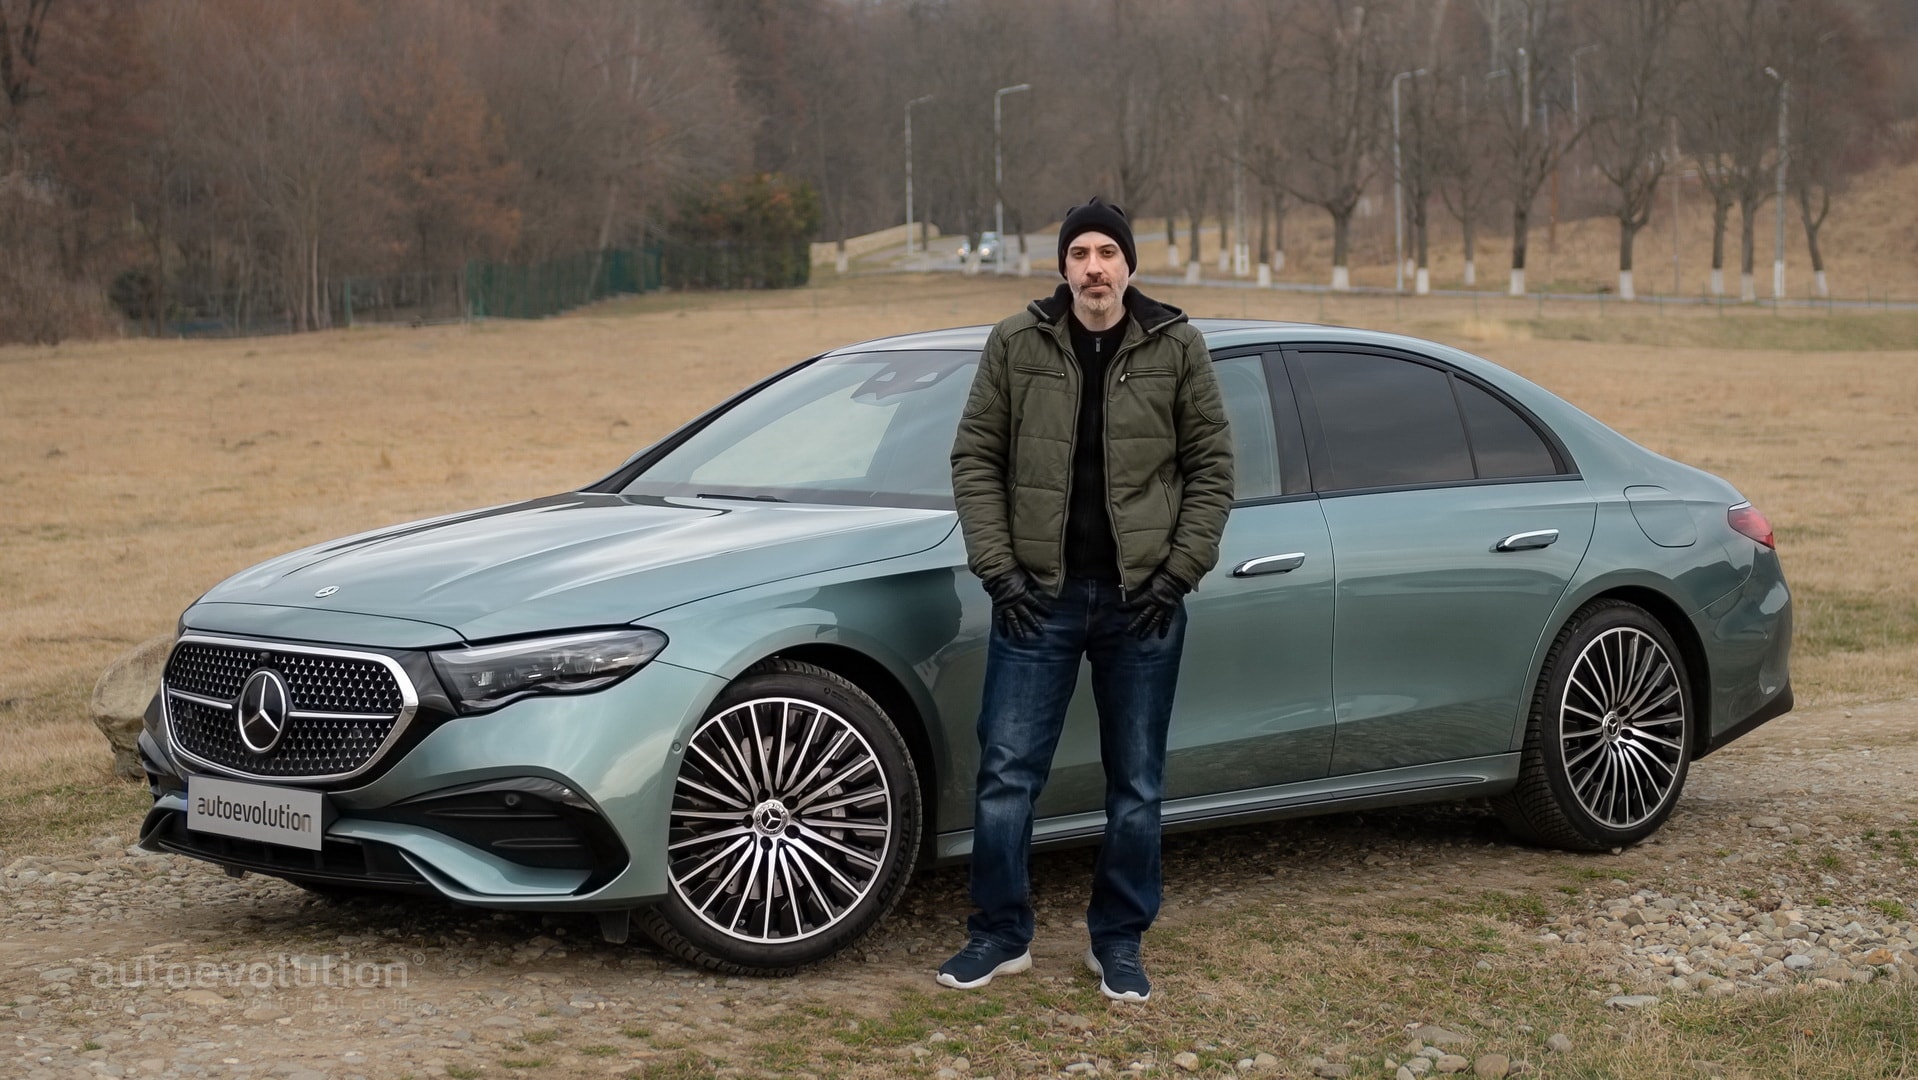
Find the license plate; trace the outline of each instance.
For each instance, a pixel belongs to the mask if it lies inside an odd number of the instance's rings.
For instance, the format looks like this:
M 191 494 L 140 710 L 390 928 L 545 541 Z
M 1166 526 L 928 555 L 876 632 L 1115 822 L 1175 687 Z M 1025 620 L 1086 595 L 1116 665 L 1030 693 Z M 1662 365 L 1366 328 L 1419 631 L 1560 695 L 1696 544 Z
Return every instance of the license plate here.
M 198 776 L 188 777 L 188 829 L 312 850 L 321 850 L 323 833 L 330 815 L 322 792 L 270 786 Z

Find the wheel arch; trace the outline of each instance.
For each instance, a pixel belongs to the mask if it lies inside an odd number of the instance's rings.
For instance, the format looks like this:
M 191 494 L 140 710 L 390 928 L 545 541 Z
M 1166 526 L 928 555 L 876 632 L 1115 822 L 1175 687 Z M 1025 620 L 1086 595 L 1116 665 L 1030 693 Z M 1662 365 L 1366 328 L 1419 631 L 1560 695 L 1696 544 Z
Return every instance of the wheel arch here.
M 1645 585 L 1619 585 L 1596 594 L 1579 605 L 1580 610 L 1595 600 L 1614 599 L 1630 603 L 1646 611 L 1666 630 L 1681 653 L 1693 702 L 1695 721 L 1691 729 L 1691 756 L 1697 758 L 1708 744 L 1711 727 L 1711 684 L 1708 658 L 1694 622 L 1686 614 L 1680 604 L 1664 593 Z
M 814 642 L 787 646 L 769 655 L 765 659 L 781 658 L 813 664 L 846 678 L 875 700 L 893 722 L 907 746 L 921 791 L 923 836 L 937 836 L 937 768 L 934 747 L 925 717 L 910 691 L 881 661 L 857 649 L 841 644 Z M 930 847 L 922 844 L 922 853 Z

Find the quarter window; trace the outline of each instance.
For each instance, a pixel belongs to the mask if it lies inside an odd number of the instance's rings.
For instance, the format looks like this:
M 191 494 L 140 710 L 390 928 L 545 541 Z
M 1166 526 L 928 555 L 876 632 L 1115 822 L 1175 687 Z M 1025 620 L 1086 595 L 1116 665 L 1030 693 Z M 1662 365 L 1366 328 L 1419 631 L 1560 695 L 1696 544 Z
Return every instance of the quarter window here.
M 1303 352 L 1294 357 L 1312 398 L 1321 431 L 1327 477 L 1315 477 L 1321 491 L 1390 487 L 1469 480 L 1475 477 L 1471 452 L 1446 372 L 1432 367 L 1387 357 L 1360 353 Z
M 1483 389 L 1463 379 L 1454 379 L 1458 402 L 1469 430 L 1478 477 L 1485 478 L 1545 476 L 1559 473 L 1559 468 L 1553 454 L 1533 426 L 1508 406 Z

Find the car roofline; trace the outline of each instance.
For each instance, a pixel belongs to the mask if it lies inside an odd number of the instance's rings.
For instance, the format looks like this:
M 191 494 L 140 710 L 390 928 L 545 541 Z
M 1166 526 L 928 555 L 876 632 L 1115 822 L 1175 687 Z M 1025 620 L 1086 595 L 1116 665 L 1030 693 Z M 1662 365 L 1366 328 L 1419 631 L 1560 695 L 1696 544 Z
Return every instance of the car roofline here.
M 1368 328 L 1286 321 L 1220 318 L 1194 318 L 1189 321 L 1214 348 L 1265 342 L 1281 345 L 1312 342 L 1366 344 L 1402 348 L 1417 352 L 1437 348 L 1456 354 L 1458 349 L 1433 341 Z M 993 326 L 984 324 L 920 331 L 877 338 L 838 347 L 820 355 L 819 359 L 874 352 L 933 350 L 977 351 L 983 348 Z

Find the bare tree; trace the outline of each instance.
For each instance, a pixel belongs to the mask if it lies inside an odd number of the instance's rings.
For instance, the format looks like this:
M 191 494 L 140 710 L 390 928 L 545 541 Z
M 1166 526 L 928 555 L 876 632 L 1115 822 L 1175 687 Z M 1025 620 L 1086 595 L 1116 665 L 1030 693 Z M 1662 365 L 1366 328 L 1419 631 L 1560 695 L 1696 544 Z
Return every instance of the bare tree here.
M 0 100 L 7 108 L 0 120 L 0 134 L 6 135 L 5 158 L 0 160 L 0 175 L 11 174 L 19 167 L 16 156 L 18 152 L 17 136 L 20 112 L 25 103 L 38 92 L 35 77 L 46 22 L 53 0 L 0 0 Z
M 1871 165 L 1889 123 L 1889 74 L 1884 50 L 1876 33 L 1868 33 L 1849 6 L 1826 0 L 1797 0 L 1789 31 L 1788 54 L 1792 57 L 1788 183 L 1806 238 L 1817 297 L 1830 296 L 1819 233 L 1830 211 L 1833 194 L 1844 189 L 1852 176 Z
M 1487 219 L 1501 192 L 1497 183 L 1495 126 L 1483 77 L 1475 70 L 1458 73 L 1452 81 L 1456 86 L 1433 87 L 1430 101 L 1433 136 L 1430 148 L 1436 190 L 1449 211 L 1461 224 L 1463 247 L 1463 283 L 1468 287 L 1476 287 L 1476 246 L 1478 226 Z
M 1385 77 L 1380 73 L 1379 18 L 1364 6 L 1344 0 L 1312 0 L 1300 13 L 1297 63 L 1288 84 L 1295 107 L 1290 113 L 1283 138 L 1290 150 L 1283 183 L 1296 198 L 1324 208 L 1333 219 L 1334 235 L 1331 289 L 1349 290 L 1350 220 L 1377 168 L 1377 144 Z
M 1697 0 L 1681 39 L 1687 80 L 1679 105 L 1682 138 L 1697 164 L 1701 179 L 1714 201 L 1712 292 L 1723 295 L 1723 249 L 1728 212 L 1735 203 L 1740 213 L 1740 297 L 1748 303 L 1756 298 L 1753 272 L 1756 213 L 1771 196 L 1774 186 L 1777 143 L 1777 111 L 1782 92 L 1779 12 L 1773 0 Z
M 1182 62 L 1195 35 L 1192 20 L 1176 8 L 1156 0 L 1109 0 L 1111 55 L 1126 58 L 1108 71 L 1118 85 L 1109 87 L 1110 148 L 1115 157 L 1113 194 L 1121 206 L 1139 209 L 1158 198 L 1181 126 L 1191 116 L 1190 69 Z
M 1583 135 L 1583 129 L 1568 121 L 1566 109 L 1558 107 L 1559 122 L 1553 123 L 1554 106 L 1562 106 L 1562 90 L 1557 76 L 1568 67 L 1571 48 L 1564 5 L 1557 0 L 1489 0 L 1486 9 L 1493 22 L 1492 37 L 1500 46 L 1493 54 L 1501 87 L 1497 132 L 1505 164 L 1512 209 L 1512 255 L 1509 295 L 1525 294 L 1530 215 L 1538 192 L 1555 171 L 1561 159 Z
M 500 116 L 509 155 L 534 167 L 525 170 L 516 203 L 522 215 L 520 255 L 535 259 L 633 241 L 646 224 L 669 217 L 676 192 L 735 173 L 748 161 L 749 113 L 735 95 L 734 66 L 695 13 L 667 0 L 558 0 L 547 4 L 519 5 L 497 0 L 497 15 L 476 60 L 488 101 Z
M 1287 110 L 1295 107 L 1287 98 L 1287 63 L 1295 48 L 1293 6 L 1270 3 L 1249 3 L 1242 0 L 1229 9 L 1229 62 L 1221 67 L 1231 73 L 1232 90 L 1240 95 L 1246 106 L 1243 114 L 1234 118 L 1242 127 L 1241 154 L 1244 167 L 1255 183 L 1256 192 L 1247 199 L 1258 207 L 1258 279 L 1261 285 L 1269 284 L 1273 273 L 1284 268 L 1283 228 L 1286 208 L 1284 180 L 1289 164 L 1289 148 L 1285 140 Z
M 1414 267 L 1414 292 L 1420 296 L 1430 292 L 1429 253 L 1429 205 L 1443 175 L 1446 144 L 1453 137 L 1455 126 L 1442 117 L 1444 91 L 1452 72 L 1451 53 L 1442 47 L 1450 0 L 1437 0 L 1432 5 L 1408 7 L 1400 27 L 1401 66 L 1412 72 L 1402 80 L 1394 74 L 1394 85 L 1402 82 L 1398 177 L 1402 185 L 1411 232 Z
M 1213 197 L 1219 182 L 1217 160 L 1223 154 L 1213 129 L 1206 128 L 1189 131 L 1183 143 L 1180 166 L 1175 173 L 1180 202 L 1187 214 L 1189 249 L 1186 253 L 1185 281 L 1195 284 L 1200 282 L 1203 252 L 1202 233 L 1205 210 Z
M 196 150 L 246 215 L 272 255 L 290 326 L 299 331 L 332 325 L 325 287 L 339 260 L 378 223 L 369 220 L 368 207 L 380 207 L 378 195 L 367 186 L 367 166 L 356 133 L 362 129 L 357 88 L 347 75 L 355 49 L 346 31 L 362 27 L 341 4 L 329 11 L 313 4 L 269 10 L 238 2 L 203 7 L 203 54 L 194 68 L 195 113 L 206 122 L 197 132 Z
M 521 217 L 510 196 L 518 181 L 518 165 L 505 157 L 503 130 L 479 91 L 433 36 L 411 39 L 389 68 L 374 73 L 367 87 L 367 114 L 374 138 L 371 150 L 375 181 L 391 201 L 397 239 L 409 250 L 406 258 L 423 276 L 462 265 L 470 257 L 502 257 L 516 241 Z
M 1352 218 L 1385 173 L 1386 94 L 1404 71 L 1401 147 L 1416 289 L 1428 285 L 1434 192 L 1463 226 L 1466 283 L 1475 283 L 1477 239 L 1495 203 L 1511 200 L 1515 288 L 1523 290 L 1530 209 L 1572 145 L 1588 137 L 1620 228 L 1620 290 L 1630 296 L 1632 251 L 1671 163 L 1667 138 L 1695 160 L 1713 203 L 1713 276 L 1720 292 L 1731 208 L 1740 209 L 1743 293 L 1750 298 L 1758 219 L 1783 178 L 1824 293 L 1824 224 L 1849 176 L 1908 135 L 1918 79 L 1896 65 L 1918 42 L 1910 0 L 1225 0 L 589 0 L 303 0 L 0 0 L 0 335 L 51 337 L 106 313 L 103 296 L 157 331 L 181 312 L 249 326 L 282 313 L 293 328 L 327 327 L 341 308 L 342 282 L 371 274 L 448 280 L 465 257 L 501 255 L 526 262 L 660 239 L 698 191 L 752 169 L 784 171 L 816 193 L 826 234 L 841 239 L 899 221 L 901 106 L 916 99 L 916 212 L 952 229 L 988 229 L 997 195 L 1016 234 L 1096 192 L 1166 224 L 1168 246 L 1198 274 L 1202 225 L 1229 218 L 1240 169 L 1263 281 L 1283 260 L 1286 211 L 1307 201 L 1333 218 L 1335 287 L 1349 287 Z M 992 105 L 996 90 L 1025 82 L 1031 93 L 1004 98 L 1004 183 L 994 183 Z M 1781 102 L 1790 142 L 1780 154 Z
M 935 99 L 915 113 L 915 123 L 923 119 L 932 136 L 922 140 L 928 203 L 933 215 L 958 224 L 974 243 L 991 220 L 994 201 L 993 101 L 997 89 L 1029 82 L 1034 90 L 1005 102 L 1001 113 L 1014 119 L 1006 131 L 1032 130 L 1018 122 L 1018 112 L 1056 104 L 1066 87 L 1040 78 L 1052 65 L 1038 63 L 1032 10 L 1013 0 L 976 0 L 964 5 L 914 5 L 908 9 L 912 34 L 907 50 L 909 60 L 929 76 Z M 1011 152 L 1008 157 L 1036 170 L 1037 157 Z M 1092 181 L 1085 169 L 1077 173 L 1080 186 Z
M 1634 300 L 1633 253 L 1635 236 L 1649 222 L 1659 185 L 1671 164 L 1665 149 L 1676 84 L 1669 42 L 1679 12 L 1688 0 L 1612 0 L 1587 9 L 1590 33 L 1597 53 L 1590 78 L 1591 151 L 1595 166 L 1613 188 L 1612 212 L 1619 222 L 1618 293 L 1622 299 Z

